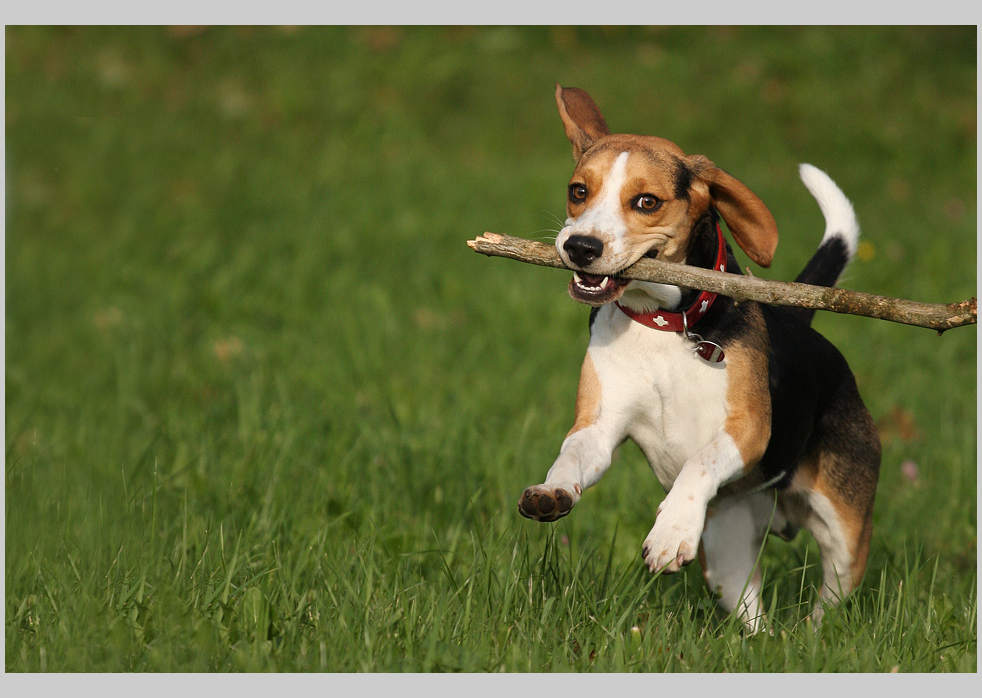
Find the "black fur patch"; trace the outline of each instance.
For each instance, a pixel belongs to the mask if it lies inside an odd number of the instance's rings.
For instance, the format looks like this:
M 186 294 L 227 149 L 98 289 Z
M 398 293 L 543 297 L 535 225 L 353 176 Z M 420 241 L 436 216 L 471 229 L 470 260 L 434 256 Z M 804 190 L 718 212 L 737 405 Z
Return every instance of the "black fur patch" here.
M 849 260 L 848 249 L 845 242 L 839 237 L 834 237 L 823 243 L 815 253 L 795 281 L 801 283 L 830 287 L 834 286 Z M 787 307 L 789 312 L 803 322 L 810 325 L 815 313 L 815 309 Z
M 859 395 L 854 378 L 844 357 L 830 342 L 784 307 L 762 306 L 770 341 L 769 382 L 772 407 L 772 436 L 759 466 L 765 481 L 785 472 L 785 477 L 775 485 L 780 489 L 790 484 L 794 469 L 803 456 L 820 452 L 837 455 L 852 468 L 850 475 L 864 492 L 875 485 L 880 459 L 880 450 L 872 420 Z M 836 483 L 837 490 L 845 492 L 850 488 Z
M 689 201 L 689 193 L 694 173 L 684 161 L 675 158 L 674 185 L 674 195 L 676 199 Z

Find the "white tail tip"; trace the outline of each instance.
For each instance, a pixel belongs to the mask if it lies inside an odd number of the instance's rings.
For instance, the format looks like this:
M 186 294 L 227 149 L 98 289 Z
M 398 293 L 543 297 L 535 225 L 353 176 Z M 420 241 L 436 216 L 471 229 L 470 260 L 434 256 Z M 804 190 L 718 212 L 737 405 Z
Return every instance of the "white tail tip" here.
M 859 226 L 852 204 L 835 183 L 825 172 L 809 164 L 802 163 L 799 167 L 799 173 L 803 182 L 818 203 L 826 222 L 826 227 L 822 242 L 837 236 L 844 241 L 851 259 L 855 254 L 859 236 Z

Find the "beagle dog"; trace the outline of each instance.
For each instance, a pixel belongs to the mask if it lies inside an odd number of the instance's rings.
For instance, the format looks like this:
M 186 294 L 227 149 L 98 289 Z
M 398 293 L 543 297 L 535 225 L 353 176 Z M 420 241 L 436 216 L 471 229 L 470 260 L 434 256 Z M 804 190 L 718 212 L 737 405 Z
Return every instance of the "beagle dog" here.
M 705 579 L 726 611 L 738 613 L 749 630 L 756 633 L 764 622 L 758 552 L 768 532 L 789 540 L 804 526 L 814 536 L 822 555 L 823 583 L 811 619 L 820 621 L 824 603 L 836 604 L 858 586 L 866 568 L 880 458 L 879 437 L 843 355 L 810 326 L 814 310 L 742 302 L 698 290 L 625 279 L 618 274 L 643 257 L 740 274 L 739 266 L 719 227 L 721 218 L 736 244 L 758 265 L 769 266 L 777 244 L 777 224 L 766 206 L 749 188 L 701 155 L 686 155 L 680 147 L 662 138 L 610 133 L 601 111 L 585 91 L 556 85 L 556 103 L 577 164 L 568 186 L 567 219 L 555 242 L 558 253 L 574 274 L 567 291 L 576 300 L 590 305 L 590 340 L 580 374 L 573 424 L 543 484 L 526 488 L 517 506 L 524 517 L 550 522 L 566 515 L 610 467 L 613 450 L 627 438 L 637 442 L 666 493 L 641 549 L 643 560 L 651 572 L 673 573 L 699 557 Z M 859 231 L 852 205 L 829 177 L 811 165 L 801 165 L 800 175 L 822 210 L 827 226 L 820 246 L 796 281 L 832 287 L 856 249 Z

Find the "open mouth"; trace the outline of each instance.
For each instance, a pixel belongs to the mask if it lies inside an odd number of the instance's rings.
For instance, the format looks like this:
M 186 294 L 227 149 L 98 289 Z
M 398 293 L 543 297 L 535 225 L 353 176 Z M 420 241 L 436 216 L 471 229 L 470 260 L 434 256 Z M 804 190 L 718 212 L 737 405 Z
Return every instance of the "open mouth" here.
M 600 306 L 618 299 L 622 294 L 625 288 L 631 280 L 607 275 L 595 275 L 582 272 L 574 272 L 573 277 L 569 285 L 568 292 L 574 300 L 594 306 Z

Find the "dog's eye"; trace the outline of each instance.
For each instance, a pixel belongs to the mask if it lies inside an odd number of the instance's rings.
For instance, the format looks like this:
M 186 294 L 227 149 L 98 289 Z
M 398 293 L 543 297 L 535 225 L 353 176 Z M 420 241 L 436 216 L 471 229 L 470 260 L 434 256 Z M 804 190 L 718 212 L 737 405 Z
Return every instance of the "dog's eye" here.
M 660 208 L 663 201 L 653 195 L 647 194 L 643 194 L 635 198 L 634 207 L 644 212 L 652 212 Z
M 584 184 L 574 183 L 569 185 L 568 194 L 570 202 L 575 203 L 580 203 L 586 200 L 587 190 Z

